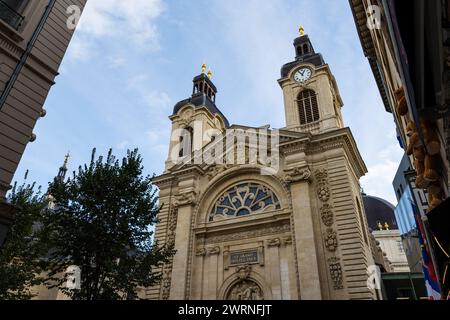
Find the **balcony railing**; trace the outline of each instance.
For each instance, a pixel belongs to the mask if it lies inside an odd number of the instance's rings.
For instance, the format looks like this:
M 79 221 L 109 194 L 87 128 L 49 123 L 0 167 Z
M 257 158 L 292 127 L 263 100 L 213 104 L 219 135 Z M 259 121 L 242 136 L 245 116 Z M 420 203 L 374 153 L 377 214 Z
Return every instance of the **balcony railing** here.
M 23 21 L 24 17 L 17 12 L 12 8 L 5 3 L 4 1 L 0 0 L 0 19 L 4 21 L 12 27 L 17 30 L 19 28 Z

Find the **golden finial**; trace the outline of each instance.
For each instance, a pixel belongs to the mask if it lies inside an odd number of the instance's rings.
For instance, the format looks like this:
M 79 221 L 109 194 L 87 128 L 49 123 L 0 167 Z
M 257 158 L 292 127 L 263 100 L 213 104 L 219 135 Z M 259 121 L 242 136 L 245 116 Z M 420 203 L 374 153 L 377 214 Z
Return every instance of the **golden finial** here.
M 303 36 L 305 33 L 305 31 L 302 25 L 301 27 L 300 25 L 299 30 L 300 36 Z
M 210 80 L 212 76 L 212 72 L 210 68 L 207 75 Z
M 383 226 L 382 226 L 381 222 L 378 222 L 378 227 L 381 232 L 383 230 Z
M 206 71 L 206 65 L 207 64 L 203 63 L 201 69 L 202 67 L 202 73 L 203 75 Z
M 390 230 L 390 227 L 388 223 L 386 221 L 384 225 L 384 226 L 386 230 Z

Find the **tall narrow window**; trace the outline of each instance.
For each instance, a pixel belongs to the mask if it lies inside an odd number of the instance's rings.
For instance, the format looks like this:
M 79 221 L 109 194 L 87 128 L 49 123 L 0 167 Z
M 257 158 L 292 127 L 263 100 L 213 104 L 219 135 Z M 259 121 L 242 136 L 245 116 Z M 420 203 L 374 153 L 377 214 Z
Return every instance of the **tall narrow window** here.
M 299 94 L 298 101 L 299 114 L 300 120 L 300 124 L 305 124 L 317 121 L 319 120 L 319 112 L 316 93 L 311 90 L 304 90 Z
M 0 0 L 0 19 L 4 21 L 17 30 L 20 26 L 24 18 L 22 15 L 28 1 L 29 0 Z
M 186 127 L 184 130 L 183 134 L 180 138 L 180 146 L 179 157 L 183 157 L 191 154 L 192 150 L 193 140 L 193 128 L 191 127 Z

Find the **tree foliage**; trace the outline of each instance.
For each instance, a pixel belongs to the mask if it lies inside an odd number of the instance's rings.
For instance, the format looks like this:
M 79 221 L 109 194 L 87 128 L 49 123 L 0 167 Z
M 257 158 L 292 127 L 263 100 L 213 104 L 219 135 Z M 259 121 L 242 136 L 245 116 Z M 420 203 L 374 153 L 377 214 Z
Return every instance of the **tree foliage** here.
M 148 287 L 160 281 L 161 274 L 154 271 L 174 254 L 172 248 L 160 247 L 152 243 L 152 235 L 151 226 L 156 223 L 159 209 L 156 191 L 152 184 L 152 178 L 143 174 L 142 159 L 137 150 L 127 152 L 127 156 L 120 161 L 113 156 L 111 149 L 105 159 L 101 156 L 96 160 L 94 148 L 90 164 L 82 166 L 65 182 L 54 180 L 49 186 L 48 192 L 53 198 L 52 208 L 44 217 L 45 234 L 47 238 L 42 240 L 51 248 L 47 265 L 48 275 L 46 280 L 49 288 L 57 287 L 72 298 L 85 300 L 134 298 L 137 286 Z M 65 284 L 67 278 L 66 269 L 73 264 L 81 269 L 81 287 L 74 290 L 68 290 Z
M 40 275 L 42 271 L 41 257 L 46 255 L 47 249 L 45 243 L 39 241 L 39 230 L 38 226 L 47 205 L 46 197 L 41 193 L 39 188 L 36 192 L 34 184 L 22 185 L 18 186 L 15 184 L 11 192 L 8 194 L 7 201 L 17 208 L 15 216 L 15 221 L 9 230 L 4 244 L 0 251 L 0 300 L 13 299 L 31 299 L 34 295 L 31 288 L 42 283 L 43 279 Z

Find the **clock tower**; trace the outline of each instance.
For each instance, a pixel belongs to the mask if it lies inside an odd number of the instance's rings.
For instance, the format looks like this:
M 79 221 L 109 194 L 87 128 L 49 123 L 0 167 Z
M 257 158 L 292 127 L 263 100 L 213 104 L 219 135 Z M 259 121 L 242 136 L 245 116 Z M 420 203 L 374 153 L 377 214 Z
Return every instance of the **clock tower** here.
M 299 37 L 294 40 L 295 54 L 295 60 L 284 65 L 281 70 L 281 79 L 278 81 L 283 91 L 286 120 L 286 129 L 301 132 L 321 133 L 344 127 L 340 109 L 343 105 L 335 79 L 328 65 L 324 61 L 323 57 L 320 53 L 316 53 L 308 35 L 304 34 L 303 30 L 301 27 Z

